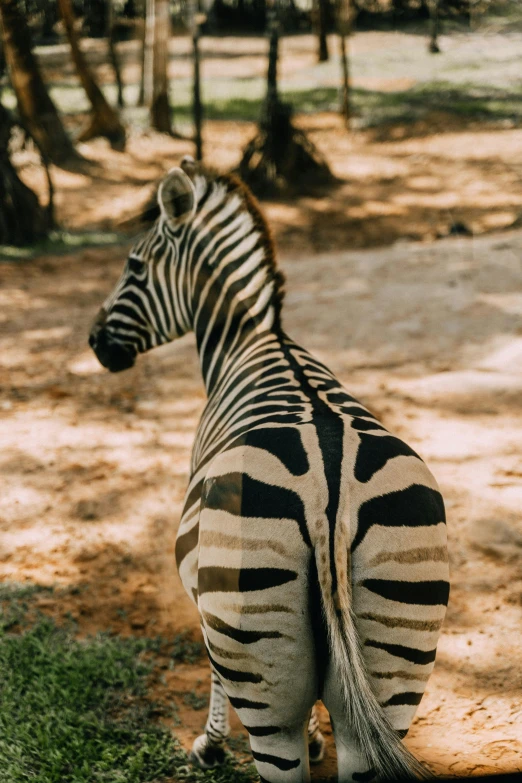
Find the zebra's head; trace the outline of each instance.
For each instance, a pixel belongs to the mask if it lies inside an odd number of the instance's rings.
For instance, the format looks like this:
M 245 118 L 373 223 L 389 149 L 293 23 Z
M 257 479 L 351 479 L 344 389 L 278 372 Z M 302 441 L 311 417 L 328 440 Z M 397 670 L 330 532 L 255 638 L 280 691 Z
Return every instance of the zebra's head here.
M 134 364 L 137 354 L 170 341 L 186 333 L 191 327 L 190 303 L 184 276 L 186 272 L 180 258 L 180 244 L 187 224 L 194 215 L 197 205 L 195 162 L 187 156 L 178 168 L 173 168 L 160 184 L 158 191 L 159 215 L 154 225 L 132 248 L 120 279 L 100 310 L 91 329 L 89 343 L 102 365 L 112 372 L 117 372 L 130 368 Z
M 102 365 L 114 373 L 129 368 L 135 363 L 137 355 L 194 330 L 200 353 L 211 377 L 215 364 L 214 355 L 241 331 L 270 329 L 279 317 L 283 278 L 276 268 L 273 245 L 267 225 L 250 191 L 233 175 L 218 175 L 199 169 L 192 158 L 187 157 L 166 175 L 158 190 L 157 218 L 153 226 L 132 248 L 121 278 L 101 309 L 91 330 L 89 342 Z

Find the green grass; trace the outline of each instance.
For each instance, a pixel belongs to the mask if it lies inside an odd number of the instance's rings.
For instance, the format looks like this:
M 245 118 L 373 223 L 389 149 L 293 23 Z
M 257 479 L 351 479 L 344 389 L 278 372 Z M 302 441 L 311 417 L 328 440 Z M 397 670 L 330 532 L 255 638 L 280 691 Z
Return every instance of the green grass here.
M 516 122 L 522 120 L 522 93 L 509 93 L 491 86 L 485 88 L 474 84 L 457 85 L 446 82 L 427 82 L 405 91 L 385 92 L 354 88 L 351 93 L 354 112 L 367 128 L 393 122 L 411 122 L 426 116 L 433 111 L 441 111 L 465 118 L 489 121 L 512 120 Z M 338 110 L 339 100 L 337 88 L 325 87 L 281 93 L 282 97 L 291 104 L 295 112 L 305 112 Z M 261 109 L 261 100 L 236 97 L 208 103 L 205 108 L 207 119 L 245 120 L 256 121 L 259 117 Z M 177 115 L 189 119 L 189 105 L 179 107 Z
M 52 231 L 49 236 L 33 245 L 20 247 L 5 245 L 0 245 L 0 260 L 12 261 L 29 260 L 41 255 L 60 255 L 69 253 L 89 247 L 99 247 L 121 243 L 123 234 L 114 232 L 92 231 L 79 232 Z
M 351 93 L 354 112 L 364 126 L 371 127 L 394 122 L 412 122 L 427 115 L 432 111 L 443 111 L 458 117 L 493 122 L 509 119 L 518 122 L 522 121 L 522 89 L 513 83 L 507 88 L 476 82 L 438 79 L 421 81 L 410 89 L 403 91 L 383 91 L 354 88 Z M 210 79 L 204 90 L 204 118 L 214 120 L 255 121 L 259 119 L 265 87 L 262 80 L 257 78 L 222 82 Z M 281 89 L 282 98 L 291 104 L 295 112 L 313 113 L 317 111 L 338 110 L 340 94 L 335 86 L 315 86 L 298 89 Z M 178 85 L 176 91 L 171 97 L 175 125 L 186 134 L 191 132 L 192 112 L 189 84 Z M 79 87 L 56 87 L 58 103 L 62 112 L 73 115 L 84 110 L 84 97 Z M 146 128 L 148 123 L 148 112 L 131 104 L 123 112 L 124 122 L 136 128 Z M 73 240 L 64 235 L 63 244 L 72 244 Z
M 185 693 L 183 697 L 183 703 L 188 706 L 195 710 L 201 710 L 205 708 L 208 704 L 208 698 L 205 694 L 204 696 L 198 694 L 194 691 L 190 691 Z
M 142 783 L 166 780 L 217 783 L 249 783 L 257 778 L 252 766 L 237 766 L 230 758 L 219 772 L 202 772 L 191 767 L 186 755 L 168 729 L 156 719 L 167 711 L 147 697 L 148 679 L 154 668 L 154 654 L 165 644 L 161 639 L 122 638 L 105 633 L 82 641 L 74 637 L 73 626 L 61 628 L 31 605 L 31 598 L 44 587 L 8 585 L 0 587 L 0 783 Z M 172 646 L 172 661 L 191 660 L 201 651 L 184 637 L 177 637 Z

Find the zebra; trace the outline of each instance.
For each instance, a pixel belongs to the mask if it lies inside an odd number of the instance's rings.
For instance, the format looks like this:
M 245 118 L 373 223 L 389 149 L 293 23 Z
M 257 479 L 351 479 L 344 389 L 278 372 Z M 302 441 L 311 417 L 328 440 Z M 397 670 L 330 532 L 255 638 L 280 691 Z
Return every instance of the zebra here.
M 229 729 L 228 704 L 232 705 L 248 733 L 255 765 L 264 783 L 301 783 L 310 779 L 309 763 L 322 758 L 324 743 L 314 706 L 321 699 L 332 720 L 340 782 L 428 776 L 425 769 L 402 744 L 432 670 L 449 594 L 447 543 L 444 504 L 436 481 L 418 455 L 377 421 L 367 408 L 346 392 L 329 369 L 285 334 L 281 316 L 284 286 L 268 224 L 251 192 L 235 175 L 215 173 L 186 157 L 159 183 L 156 222 L 132 248 L 121 278 L 99 312 L 88 339 L 102 365 L 114 373 L 133 366 L 137 355 L 194 330 L 207 400 L 195 437 L 189 482 L 176 541 L 176 561 L 184 589 L 197 606 L 211 670 L 210 710 L 204 733 L 194 741 L 191 759 L 205 769 L 222 763 Z

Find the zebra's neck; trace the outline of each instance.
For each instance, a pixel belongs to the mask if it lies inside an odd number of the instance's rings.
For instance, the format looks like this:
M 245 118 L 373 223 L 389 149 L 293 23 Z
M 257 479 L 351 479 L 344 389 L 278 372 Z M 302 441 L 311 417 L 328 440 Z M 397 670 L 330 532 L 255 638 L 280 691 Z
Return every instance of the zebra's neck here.
M 195 291 L 193 320 L 203 379 L 209 397 L 263 346 L 274 343 L 279 327 L 279 296 L 280 277 L 275 269 L 272 244 L 267 232 L 246 203 L 244 193 L 227 190 L 227 183 L 213 183 L 213 190 L 207 198 L 200 220 L 200 231 L 211 225 L 199 265 L 194 271 L 193 285 Z

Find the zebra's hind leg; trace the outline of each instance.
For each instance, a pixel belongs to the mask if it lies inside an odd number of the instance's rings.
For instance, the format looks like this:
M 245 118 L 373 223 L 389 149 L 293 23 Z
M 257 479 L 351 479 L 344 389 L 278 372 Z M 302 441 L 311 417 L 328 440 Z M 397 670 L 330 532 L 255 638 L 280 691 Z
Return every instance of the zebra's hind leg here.
M 228 713 L 229 709 L 228 698 L 214 670 L 211 671 L 211 688 L 209 712 L 204 734 L 197 737 L 194 742 L 190 756 L 191 761 L 203 769 L 211 769 L 223 763 L 225 755 L 225 743 L 230 730 Z
M 308 725 L 308 737 L 309 759 L 311 764 L 317 764 L 321 762 L 324 756 L 325 744 L 325 740 L 320 730 L 316 708 L 314 705 Z
M 326 677 L 322 700 L 329 712 L 334 735 L 337 758 L 338 774 L 338 783 L 370 783 L 376 776 L 374 771 L 370 768 L 365 755 L 357 744 L 355 735 L 347 720 L 346 708 L 339 683 L 331 664 Z
M 262 783 L 309 783 L 310 779 L 308 760 L 308 750 L 307 725 L 304 723 L 293 728 L 289 727 L 282 727 L 275 733 L 263 736 L 257 736 L 249 729 L 251 747 L 256 767 L 259 773 Z

